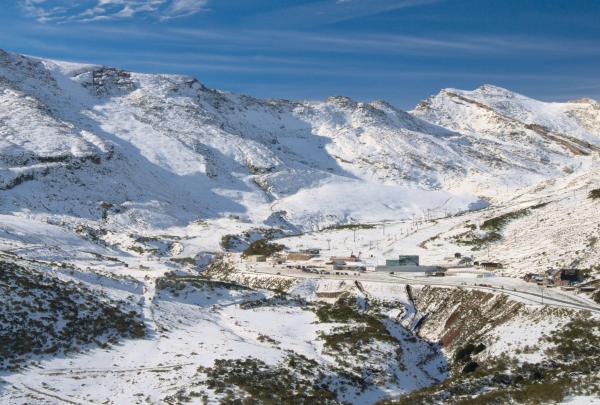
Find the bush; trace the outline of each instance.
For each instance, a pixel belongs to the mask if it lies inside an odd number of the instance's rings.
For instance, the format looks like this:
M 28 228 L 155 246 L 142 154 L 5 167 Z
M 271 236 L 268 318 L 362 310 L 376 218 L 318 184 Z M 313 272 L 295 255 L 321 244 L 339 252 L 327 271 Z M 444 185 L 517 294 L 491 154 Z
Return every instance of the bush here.
M 535 404 L 558 403 L 562 401 L 564 397 L 563 385 L 568 385 L 569 383 L 560 381 L 555 383 L 547 383 L 531 384 L 527 385 L 522 389 L 516 392 L 512 395 L 515 400 L 520 403 Z
M 223 236 L 222 237 L 220 243 L 221 247 L 225 250 L 228 251 L 232 251 L 237 249 L 243 242 L 240 237 L 236 235 L 227 234 Z
M 455 354 L 455 362 L 459 363 L 466 362 L 471 360 L 471 356 L 479 353 L 483 351 L 486 347 L 485 345 L 481 343 L 475 346 L 473 343 L 469 343 L 464 346 L 458 349 Z
M 285 246 L 280 244 L 271 243 L 264 239 L 260 239 L 251 243 L 243 252 L 243 256 L 257 255 L 261 255 L 270 256 L 276 253 L 284 250 Z
M 455 236 L 454 239 L 457 244 L 472 246 L 472 250 L 477 250 L 487 244 L 493 243 L 502 240 L 502 235 L 497 232 L 486 232 L 482 235 L 471 231 L 469 231 L 462 234 Z
M 462 373 L 465 374 L 473 372 L 479 367 L 478 363 L 473 361 L 469 361 L 464 367 L 462 370 Z
M 475 346 L 472 354 L 477 354 L 485 350 L 486 346 L 482 343 L 479 344 Z
M 600 199 L 600 189 L 593 189 L 595 190 L 591 190 L 588 195 L 588 198 L 596 200 L 596 199 Z
M 171 258 L 170 261 L 183 265 L 185 265 L 196 266 L 197 262 L 194 258 L 190 257 L 184 257 L 182 258 Z
M 472 343 L 469 343 L 464 346 L 458 349 L 455 354 L 455 362 L 465 362 L 470 360 L 471 358 L 471 354 L 472 354 L 475 347 Z
M 63 280 L 45 272 L 7 262 L 0 262 L 0 295 L 3 301 L 0 307 L 0 370 L 9 367 L 9 363 L 15 364 L 24 363 L 34 355 L 45 354 L 49 355 L 66 353 L 80 350 L 83 345 L 95 343 L 101 348 L 122 338 L 143 338 L 147 332 L 143 316 L 132 302 L 121 300 L 114 300 L 98 290 L 91 290 L 82 284 Z
M 330 378 L 318 369 L 318 363 L 303 356 L 291 353 L 284 362 L 274 366 L 269 365 L 258 359 L 251 358 L 230 360 L 231 359 L 216 359 L 212 368 L 199 367 L 198 372 L 207 375 L 203 380 L 207 387 L 221 397 L 220 403 L 235 404 L 327 405 L 339 404 L 335 393 L 329 390 L 326 384 Z
M 493 231 L 497 231 L 501 229 L 511 221 L 525 216 L 530 213 L 529 209 L 522 209 L 517 211 L 506 213 L 497 217 L 492 218 L 485 221 L 481 224 L 480 229 L 485 230 Z

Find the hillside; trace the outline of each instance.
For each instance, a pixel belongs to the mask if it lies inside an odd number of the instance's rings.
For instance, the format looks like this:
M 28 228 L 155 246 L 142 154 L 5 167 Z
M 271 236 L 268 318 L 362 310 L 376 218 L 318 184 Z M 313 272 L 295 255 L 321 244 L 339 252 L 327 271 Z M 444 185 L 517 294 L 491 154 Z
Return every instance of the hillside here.
M 68 223 L 83 218 L 112 229 L 181 227 L 199 219 L 206 220 L 234 216 L 256 225 L 278 224 L 307 229 L 348 221 L 368 221 L 405 217 L 431 209 L 463 210 L 486 205 L 482 198 L 496 198 L 498 187 L 507 192 L 589 167 L 590 157 L 600 146 L 598 106 L 593 100 L 562 104 L 540 102 L 488 85 L 472 92 L 446 90 L 419 105 L 411 115 L 384 102 L 361 103 L 345 97 L 332 97 L 322 102 L 295 102 L 284 100 L 265 100 L 213 90 L 188 77 L 131 73 L 114 68 L 49 61 L 2 52 L 0 58 L 3 118 L 2 172 L 3 212 L 25 212 L 38 218 L 57 216 Z M 311 202 L 313 193 L 323 196 L 318 205 Z
M 589 404 L 598 393 L 598 356 L 594 351 L 600 308 L 589 293 L 541 287 L 521 279 L 527 274 L 565 265 L 586 268 L 588 280 L 600 279 L 598 240 L 600 236 L 600 106 L 588 98 L 565 103 L 542 102 L 489 84 L 471 91 L 445 89 L 406 112 L 384 101 L 362 102 L 337 95 L 322 101 L 265 100 L 211 89 L 191 77 L 129 72 L 118 68 L 48 60 L 0 51 L 0 289 L 7 304 L 0 311 L 0 402 L 10 404 L 83 403 L 258 403 L 357 404 L 394 403 L 460 403 L 480 394 L 503 403 L 578 398 Z M 255 241 L 259 247 L 270 241 L 290 250 L 320 248 L 323 256 L 358 254 L 369 268 L 399 254 L 421 254 L 423 264 L 441 264 L 456 253 L 504 263 L 504 268 L 485 280 L 468 275 L 442 278 L 406 277 L 388 272 L 313 273 L 298 265 L 246 262 L 240 252 Z M 585 330 L 579 348 L 568 344 L 569 338 Z

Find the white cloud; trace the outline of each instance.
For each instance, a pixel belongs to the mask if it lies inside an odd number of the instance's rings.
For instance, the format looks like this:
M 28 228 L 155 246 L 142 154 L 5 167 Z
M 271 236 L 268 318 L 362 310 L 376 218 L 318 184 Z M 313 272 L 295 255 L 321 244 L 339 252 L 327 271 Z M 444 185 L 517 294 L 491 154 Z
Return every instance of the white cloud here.
M 309 2 L 298 2 L 289 6 L 274 9 L 250 18 L 256 25 L 262 25 L 277 26 L 289 28 L 305 28 L 323 26 L 349 20 L 359 19 L 373 15 L 415 7 L 425 6 L 445 1 L 443 0 L 317 0 Z
M 67 0 L 19 0 L 22 7 L 28 15 L 41 22 L 86 22 L 102 20 L 125 19 L 134 17 L 138 15 L 150 15 L 160 19 L 170 19 L 193 15 L 204 10 L 208 0 L 83 0 L 79 1 Z

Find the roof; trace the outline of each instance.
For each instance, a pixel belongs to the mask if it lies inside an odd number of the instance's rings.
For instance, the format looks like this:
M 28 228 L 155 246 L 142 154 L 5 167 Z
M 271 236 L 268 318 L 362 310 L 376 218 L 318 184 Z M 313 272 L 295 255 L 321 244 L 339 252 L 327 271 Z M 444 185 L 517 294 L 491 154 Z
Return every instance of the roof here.
M 337 260 L 341 260 L 346 261 L 355 262 L 359 261 L 359 258 L 355 256 L 332 256 L 331 255 L 330 260 L 334 261 Z

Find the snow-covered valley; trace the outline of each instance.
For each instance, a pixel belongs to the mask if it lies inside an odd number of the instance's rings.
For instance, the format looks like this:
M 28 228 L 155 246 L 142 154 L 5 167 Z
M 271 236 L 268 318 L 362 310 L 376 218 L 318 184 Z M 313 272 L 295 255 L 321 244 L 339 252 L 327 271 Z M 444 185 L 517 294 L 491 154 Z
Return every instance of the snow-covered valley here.
M 322 101 L 265 100 L 210 89 L 191 77 L 132 73 L 115 68 L 46 60 L 0 51 L 0 290 L 5 305 L 0 311 L 0 402 L 9 404 L 182 403 L 455 403 L 481 397 L 482 403 L 545 402 L 599 403 L 600 294 L 591 290 L 548 288 L 524 281 L 526 275 L 543 273 L 549 268 L 585 268 L 585 285 L 599 286 L 600 267 L 600 104 L 588 98 L 565 103 L 542 102 L 489 84 L 472 91 L 445 89 L 406 112 L 383 101 L 365 103 L 338 96 Z M 252 242 L 263 240 L 291 251 L 319 249 L 323 257 L 357 255 L 368 268 L 365 273 L 321 274 L 269 263 L 249 263 L 241 254 Z M 373 272 L 373 268 L 400 254 L 419 255 L 424 265 L 441 265 L 458 252 L 477 261 L 500 262 L 503 266 L 488 279 L 476 279 L 477 269 L 438 279 Z

